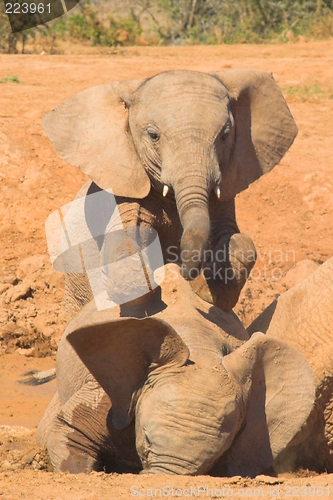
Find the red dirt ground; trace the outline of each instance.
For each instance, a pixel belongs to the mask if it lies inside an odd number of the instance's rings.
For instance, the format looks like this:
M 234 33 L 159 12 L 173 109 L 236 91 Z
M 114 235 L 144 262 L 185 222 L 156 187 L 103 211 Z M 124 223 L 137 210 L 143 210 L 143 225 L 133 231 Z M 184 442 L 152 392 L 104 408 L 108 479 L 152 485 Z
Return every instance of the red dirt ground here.
M 42 128 L 41 118 L 62 100 L 87 87 L 114 80 L 147 77 L 167 69 L 188 69 L 207 71 L 241 67 L 259 68 L 272 71 L 286 98 L 299 127 L 299 134 L 293 146 L 278 166 L 237 197 L 237 211 L 240 228 L 254 240 L 259 255 L 258 262 L 235 310 L 247 325 L 277 296 L 332 255 L 333 231 L 332 131 L 333 125 L 333 41 L 281 45 L 154 48 L 150 47 L 96 51 L 91 48 L 88 55 L 20 55 L 16 56 L 0 55 L 0 79 L 17 75 L 23 84 L 7 83 L 0 84 L 0 190 L 2 203 L 0 209 L 0 382 L 2 390 L 0 412 L 0 499 L 128 499 L 137 496 L 141 498 L 187 496 L 192 492 L 184 489 L 201 485 L 213 489 L 201 491 L 200 498 L 214 498 L 230 496 L 329 498 L 328 486 L 333 491 L 333 475 L 298 474 L 279 477 L 280 484 L 270 484 L 271 479 L 263 477 L 252 480 L 237 478 L 226 479 L 159 476 L 153 477 L 96 474 L 71 476 L 46 472 L 47 460 L 44 452 L 33 444 L 35 428 L 55 390 L 55 381 L 42 386 L 29 386 L 20 382 L 29 371 L 53 368 L 56 346 L 66 323 L 63 302 L 63 279 L 49 264 L 43 223 L 50 213 L 73 199 L 86 177 L 75 168 L 58 159 Z M 167 486 L 182 489 L 151 492 L 147 488 L 157 488 Z

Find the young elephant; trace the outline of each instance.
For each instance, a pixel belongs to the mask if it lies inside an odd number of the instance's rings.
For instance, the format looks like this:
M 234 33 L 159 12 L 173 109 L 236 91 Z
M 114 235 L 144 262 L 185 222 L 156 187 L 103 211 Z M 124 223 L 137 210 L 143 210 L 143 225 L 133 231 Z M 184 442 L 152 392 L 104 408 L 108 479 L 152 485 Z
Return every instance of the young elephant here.
M 305 359 L 297 350 L 283 342 L 257 333 L 249 340 L 247 333 L 233 312 L 224 312 L 200 299 L 180 274 L 178 266 L 171 264 L 165 266 L 166 277 L 162 284 L 161 296 L 157 290 L 145 304 L 130 305 L 97 311 L 93 301 L 83 308 L 66 330 L 59 346 L 57 361 L 58 391 L 38 427 L 38 443 L 46 446 L 55 470 L 75 473 L 96 470 L 130 472 L 192 474 L 207 474 L 222 456 L 224 462 L 218 464 L 218 473 L 228 475 L 240 474 L 254 476 L 271 466 L 275 457 L 285 448 L 307 419 L 314 402 L 314 383 L 311 370 Z
M 255 332 L 258 328 L 267 334 L 268 338 L 286 341 L 293 346 L 306 357 L 312 368 L 314 374 L 316 386 L 316 400 L 314 408 L 301 434 L 294 439 L 288 448 L 279 459 L 280 467 L 286 469 L 302 467 L 321 472 L 333 472 L 333 332 L 332 328 L 333 320 L 333 258 L 330 258 L 312 274 L 283 294 L 266 309 L 253 323 L 249 328 L 249 332 Z
M 285 154 L 297 134 L 297 128 L 286 103 L 271 74 L 264 71 L 249 69 L 239 69 L 208 74 L 192 71 L 167 71 L 146 80 L 115 82 L 88 89 L 62 103 L 44 118 L 44 127 L 59 156 L 77 166 L 91 178 L 92 183 L 87 193 L 111 188 L 116 198 L 122 226 L 150 226 L 159 234 L 165 262 L 176 262 L 182 265 L 183 277 L 193 281 L 193 287 L 201 297 L 225 310 L 232 310 L 256 258 L 254 245 L 246 235 L 239 233 L 235 217 L 234 197 L 252 182 L 273 168 Z M 109 263 L 121 258 L 122 250 L 117 244 L 109 249 Z M 88 290 L 90 284 L 86 283 L 82 288 Z

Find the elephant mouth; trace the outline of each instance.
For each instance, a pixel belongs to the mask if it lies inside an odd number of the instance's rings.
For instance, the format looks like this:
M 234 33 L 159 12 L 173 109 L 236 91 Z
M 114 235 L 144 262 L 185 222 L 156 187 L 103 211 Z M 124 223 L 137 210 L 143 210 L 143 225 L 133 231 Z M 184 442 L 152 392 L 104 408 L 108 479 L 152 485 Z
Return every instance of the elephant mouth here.
M 157 461 L 157 460 L 153 462 L 150 460 L 144 464 L 144 468 L 139 474 L 146 475 L 166 474 L 173 475 L 190 475 L 205 474 L 210 467 L 207 468 L 205 465 L 199 464 L 189 460 L 186 460 L 183 456 L 181 459 L 169 456 L 164 456 L 162 460 Z
M 162 195 L 163 197 L 167 197 L 168 193 L 170 196 L 171 194 L 174 195 L 174 193 L 172 187 L 171 187 L 166 184 L 162 184 L 163 188 L 162 189 Z M 212 189 L 215 194 L 217 199 L 220 200 L 221 196 L 220 181 L 218 181 Z
M 195 475 L 197 472 L 197 470 L 193 471 L 190 470 L 184 466 L 178 465 L 173 465 L 170 464 L 166 465 L 157 465 L 152 467 L 148 469 L 145 469 L 140 472 L 140 475 L 156 475 L 160 474 L 177 475 Z

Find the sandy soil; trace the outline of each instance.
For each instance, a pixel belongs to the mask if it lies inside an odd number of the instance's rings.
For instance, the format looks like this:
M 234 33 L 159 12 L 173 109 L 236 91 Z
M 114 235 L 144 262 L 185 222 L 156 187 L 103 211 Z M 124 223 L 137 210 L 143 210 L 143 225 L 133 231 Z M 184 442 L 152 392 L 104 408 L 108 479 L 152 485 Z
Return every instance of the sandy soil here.
M 63 301 L 63 281 L 61 275 L 52 270 L 48 259 L 44 227 L 46 216 L 72 199 L 86 178 L 77 169 L 57 159 L 41 125 L 42 117 L 59 102 L 85 88 L 113 80 L 147 77 L 164 70 L 181 68 L 205 71 L 242 67 L 254 67 L 272 71 L 283 90 L 299 128 L 298 138 L 279 166 L 236 198 L 239 227 L 254 240 L 259 254 L 258 262 L 236 308 L 236 312 L 247 326 L 276 297 L 332 255 L 333 233 L 332 163 L 333 95 L 333 42 L 311 42 L 286 45 L 238 46 L 108 49 L 87 55 L 0 56 L 0 78 L 17 75 L 23 84 L 8 83 L 0 85 L 0 190 L 2 203 L 0 207 L 0 382 L 2 390 L 0 412 L 0 499 L 69 499 L 189 497 L 212 498 L 235 496 L 327 498 L 333 489 L 333 476 L 307 473 L 285 476 L 274 479 L 263 477 L 252 480 L 237 478 L 226 479 L 177 477 L 162 476 L 151 478 L 139 476 L 94 474 L 87 476 L 68 476 L 47 472 L 47 456 L 34 443 L 35 428 L 55 390 L 55 381 L 42 386 L 32 386 L 24 383 L 32 371 L 53 368 L 56 346 L 66 323 Z M 150 491 L 165 486 L 176 489 Z M 196 490 L 197 486 L 206 486 L 212 490 Z

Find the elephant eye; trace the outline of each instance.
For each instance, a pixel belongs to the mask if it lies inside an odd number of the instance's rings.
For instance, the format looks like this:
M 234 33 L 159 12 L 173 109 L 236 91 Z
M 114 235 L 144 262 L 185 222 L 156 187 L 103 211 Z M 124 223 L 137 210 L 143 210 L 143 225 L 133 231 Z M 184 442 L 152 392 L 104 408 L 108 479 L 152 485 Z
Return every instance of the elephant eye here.
M 147 129 L 147 132 L 149 136 L 153 142 L 157 142 L 159 139 L 160 138 L 158 133 L 154 130 L 150 129 Z
M 228 126 L 226 127 L 222 130 L 222 140 L 224 141 L 228 139 L 230 135 L 230 127 Z
M 221 131 L 221 135 L 222 141 L 226 141 L 229 137 L 231 132 L 231 124 L 228 119 L 228 121 L 227 122 Z

